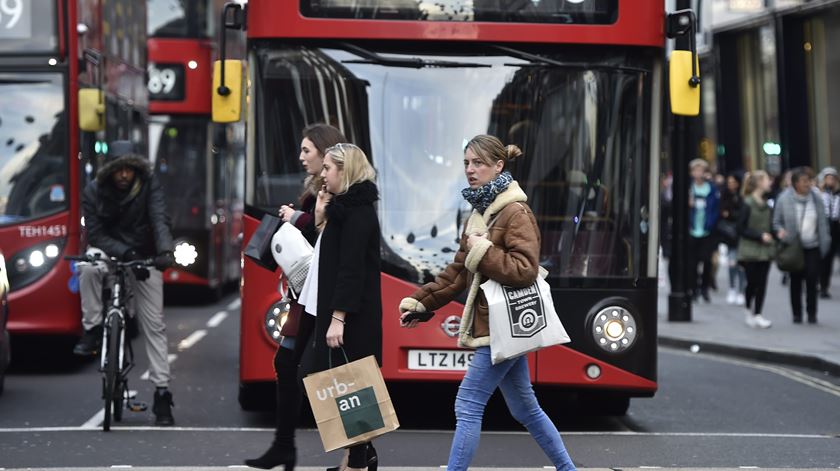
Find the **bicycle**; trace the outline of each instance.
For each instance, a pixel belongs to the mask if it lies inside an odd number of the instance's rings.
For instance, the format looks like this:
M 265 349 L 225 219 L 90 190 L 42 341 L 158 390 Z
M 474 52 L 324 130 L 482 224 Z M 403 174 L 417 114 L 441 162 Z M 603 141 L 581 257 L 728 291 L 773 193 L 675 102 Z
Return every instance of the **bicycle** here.
M 100 354 L 100 372 L 102 372 L 103 389 L 102 396 L 105 402 L 103 428 L 104 432 L 110 430 L 112 418 L 119 423 L 122 419 L 122 414 L 127 405 L 130 410 L 137 412 L 146 410 L 146 405 L 139 402 L 130 402 L 127 377 L 129 372 L 134 366 L 133 351 L 130 340 L 126 342 L 126 323 L 129 317 L 128 304 L 130 297 L 127 293 L 126 285 L 128 270 L 154 268 L 154 258 L 124 262 L 114 257 L 102 257 L 98 255 L 66 256 L 65 260 L 95 264 L 104 263 L 109 269 L 103 288 L 103 301 L 106 297 L 105 292 L 109 287 L 111 292 L 107 296 L 107 303 L 103 303 L 103 310 L 107 310 L 104 319 L 102 346 Z

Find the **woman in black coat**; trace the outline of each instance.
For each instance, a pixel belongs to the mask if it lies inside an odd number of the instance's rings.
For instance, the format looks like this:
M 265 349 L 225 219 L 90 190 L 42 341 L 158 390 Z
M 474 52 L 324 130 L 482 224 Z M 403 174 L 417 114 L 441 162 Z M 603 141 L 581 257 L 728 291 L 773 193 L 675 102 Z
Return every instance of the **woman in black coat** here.
M 374 203 L 378 200 L 378 190 L 374 182 L 375 172 L 363 151 L 353 144 L 339 144 L 326 151 L 322 173 L 325 191 L 333 196 L 325 209 L 325 225 L 316 245 L 313 263 L 300 298 L 306 312 L 317 316 L 311 340 L 307 342 L 300 369 L 301 377 L 344 363 L 344 356 L 338 348 L 342 347 L 350 362 L 373 354 L 381 366 L 382 338 L 382 313 L 380 283 L 380 227 Z M 349 448 L 346 470 L 376 469 L 377 459 L 375 452 L 368 443 Z M 316 210 L 316 223 L 321 218 Z

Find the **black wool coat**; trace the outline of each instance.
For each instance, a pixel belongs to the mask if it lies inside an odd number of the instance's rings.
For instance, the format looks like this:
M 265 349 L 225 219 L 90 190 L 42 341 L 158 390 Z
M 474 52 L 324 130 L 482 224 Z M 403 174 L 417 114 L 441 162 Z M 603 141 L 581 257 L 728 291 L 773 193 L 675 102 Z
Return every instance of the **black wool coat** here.
M 374 204 L 378 197 L 378 191 L 374 182 L 366 181 L 351 186 L 346 193 L 335 196 L 326 208 L 327 222 L 321 236 L 318 275 L 318 297 L 316 324 L 302 361 L 301 377 L 330 368 L 330 354 L 333 367 L 346 363 L 340 349 L 331 350 L 326 344 L 326 334 L 335 310 L 346 311 L 343 340 L 345 353 L 351 362 L 373 354 L 381 366 L 382 342 L 382 311 L 380 281 L 380 247 L 381 231 Z

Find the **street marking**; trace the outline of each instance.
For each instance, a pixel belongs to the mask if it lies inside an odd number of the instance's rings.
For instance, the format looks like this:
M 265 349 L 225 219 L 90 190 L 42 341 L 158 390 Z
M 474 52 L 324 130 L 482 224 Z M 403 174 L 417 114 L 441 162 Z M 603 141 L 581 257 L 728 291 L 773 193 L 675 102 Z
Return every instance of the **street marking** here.
M 625 432 L 621 431 L 609 432 L 576 432 L 562 431 L 562 436 L 623 436 L 646 437 L 697 437 L 730 438 L 763 438 L 786 439 L 827 439 L 836 440 L 838 435 L 828 434 L 783 434 L 761 433 L 714 433 L 692 432 Z M 202 427 L 112 426 L 112 430 L 137 431 L 176 431 L 199 432 L 256 432 L 273 433 L 276 428 L 238 427 Z M 23 427 L 21 428 L 0 428 L 0 433 L 29 433 L 95 431 L 97 429 L 77 427 Z M 417 434 L 436 434 L 445 433 L 452 434 L 453 430 L 413 430 L 404 432 L 398 431 L 392 432 L 398 434 L 406 433 Z M 518 432 L 482 431 L 482 435 L 530 435 L 527 431 Z M 300 429 L 307 432 L 317 433 L 317 429 Z
M 203 329 L 199 329 L 191 334 L 180 342 L 177 347 L 178 351 L 183 351 L 188 349 L 195 345 L 200 340 L 207 335 L 207 331 Z
M 132 465 L 111 465 L 111 468 L 132 468 Z
M 168 362 L 170 365 L 177 359 L 177 355 L 175 354 L 168 354 Z M 140 377 L 140 379 L 145 381 L 149 379 L 150 375 L 150 371 L 146 370 Z
M 720 362 L 766 371 L 786 378 L 799 383 L 835 396 L 840 397 L 840 387 L 830 382 L 816 378 L 806 374 L 797 371 L 782 367 L 750 362 L 734 359 L 721 355 L 706 353 L 688 353 L 678 349 L 666 348 L 659 347 L 663 350 L 666 350 L 671 353 L 683 356 L 694 357 L 700 355 L 704 358 Z
M 235 310 L 240 308 L 241 304 L 241 298 L 237 298 L 227 305 L 227 309 L 230 310 Z
M 226 311 L 220 311 L 213 316 L 208 320 L 206 324 L 208 328 L 214 328 L 218 326 L 223 320 L 227 318 L 228 315 Z
M 102 408 L 92 417 L 85 422 L 79 429 L 97 429 L 101 425 L 104 420 L 104 416 L 105 412 L 104 408 Z

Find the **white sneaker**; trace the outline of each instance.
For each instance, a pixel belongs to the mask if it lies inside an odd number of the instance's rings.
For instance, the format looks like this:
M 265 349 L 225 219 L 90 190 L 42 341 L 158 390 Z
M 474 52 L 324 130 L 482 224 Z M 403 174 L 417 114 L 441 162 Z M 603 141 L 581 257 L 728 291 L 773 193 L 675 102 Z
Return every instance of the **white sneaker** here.
M 768 328 L 772 326 L 772 321 L 769 320 L 765 318 L 760 314 L 758 314 L 755 316 L 755 320 L 754 322 L 756 327 L 764 329 Z
M 757 327 L 756 320 L 757 316 L 753 315 L 751 311 L 747 309 L 746 313 L 745 322 L 747 326 L 753 328 Z
M 737 294 L 735 290 L 731 288 L 728 292 L 726 300 L 727 304 L 735 304 L 737 298 Z
M 735 300 L 735 304 L 739 306 L 744 306 L 745 304 L 745 298 L 744 294 L 738 293 L 736 296 Z

